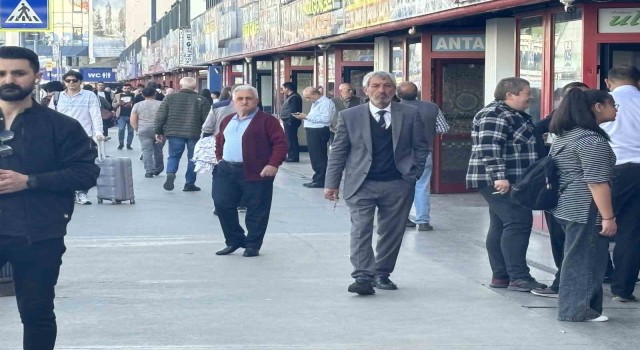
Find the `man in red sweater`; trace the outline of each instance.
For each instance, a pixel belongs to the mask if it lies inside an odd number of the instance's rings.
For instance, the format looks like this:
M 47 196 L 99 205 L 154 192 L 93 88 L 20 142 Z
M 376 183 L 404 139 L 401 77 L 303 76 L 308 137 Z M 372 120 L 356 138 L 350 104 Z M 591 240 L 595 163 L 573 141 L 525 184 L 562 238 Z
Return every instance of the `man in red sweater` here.
M 248 257 L 258 256 L 267 228 L 271 205 L 274 179 L 279 167 L 287 157 L 288 148 L 285 134 L 278 120 L 271 115 L 258 110 L 258 91 L 250 85 L 242 85 L 235 88 L 232 97 L 237 113 L 226 116 L 221 122 L 220 131 L 216 137 L 216 157 L 219 162 L 213 173 L 213 197 L 216 210 L 225 237 L 226 247 L 215 253 L 219 255 L 229 255 L 241 247 L 245 248 L 243 256 Z M 245 221 L 248 233 L 240 226 L 237 208 L 241 199 L 247 208 Z

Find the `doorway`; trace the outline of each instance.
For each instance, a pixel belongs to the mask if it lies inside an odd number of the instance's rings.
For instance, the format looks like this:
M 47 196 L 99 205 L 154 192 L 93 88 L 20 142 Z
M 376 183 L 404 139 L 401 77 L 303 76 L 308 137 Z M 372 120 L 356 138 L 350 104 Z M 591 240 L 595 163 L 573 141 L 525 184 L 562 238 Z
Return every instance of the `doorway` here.
M 608 76 L 608 72 L 613 66 L 625 65 L 634 66 L 640 69 L 640 44 L 601 44 L 599 72 L 600 74 L 600 89 L 607 90 L 605 80 Z
M 313 70 L 292 70 L 291 75 L 291 81 L 296 85 L 298 94 L 303 95 L 303 90 L 307 87 L 313 86 Z M 303 125 L 298 129 L 298 138 L 300 147 L 300 151 L 307 151 L 306 134 Z M 302 101 L 303 101 L 302 112 L 308 114 L 311 108 L 311 103 L 303 98 Z
M 433 193 L 458 193 L 467 192 L 465 183 L 472 142 L 471 137 L 472 121 L 476 113 L 484 107 L 484 75 L 485 70 L 484 59 L 442 59 L 434 61 L 434 91 L 435 103 L 439 105 L 450 127 L 448 133 L 437 136 L 434 146 L 433 157 L 434 167 L 433 178 Z
M 263 111 L 269 113 L 273 113 L 273 78 L 271 72 L 258 71 L 257 76 L 257 89 L 259 93 L 260 99 L 261 104 L 262 102 Z
M 363 89 L 363 80 L 365 75 L 373 71 L 373 67 L 364 67 L 360 66 L 356 67 L 351 67 L 347 66 L 343 68 L 343 81 L 346 83 L 350 83 L 355 91 L 357 96 L 364 100 L 366 96 Z

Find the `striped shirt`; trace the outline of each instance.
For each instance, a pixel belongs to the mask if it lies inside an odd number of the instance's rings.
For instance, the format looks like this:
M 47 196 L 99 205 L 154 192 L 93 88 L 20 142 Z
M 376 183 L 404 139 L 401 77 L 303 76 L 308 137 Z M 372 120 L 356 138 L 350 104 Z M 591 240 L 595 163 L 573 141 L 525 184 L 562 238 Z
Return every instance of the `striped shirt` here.
M 528 114 L 513 109 L 503 102 L 496 100 L 489 104 L 477 113 L 473 120 L 472 139 L 472 150 L 466 177 L 466 188 L 480 188 L 493 185 L 496 180 L 507 180 L 511 183 L 515 183 L 528 167 L 537 160 L 536 141 L 532 119 Z
M 103 134 L 103 124 L 100 109 L 100 101 L 97 95 L 90 91 L 81 89 L 80 91 L 72 95 L 66 90 L 59 93 L 57 104 L 52 101 L 48 107 L 77 120 L 83 127 L 88 136 L 92 137 Z
M 551 148 L 550 154 L 553 158 L 560 175 L 560 188 L 567 187 L 560 196 L 558 205 L 552 212 L 555 217 L 570 221 L 586 224 L 588 220 L 590 208 L 593 201 L 593 197 L 587 184 L 610 182 L 613 167 L 616 161 L 616 157 L 611 147 L 606 139 L 594 131 L 581 128 L 574 129 L 556 138 Z M 568 145 L 563 151 L 558 154 L 559 149 L 566 145 Z M 601 223 L 601 218 L 598 214 L 597 223 Z
M 438 114 L 436 120 L 436 133 L 444 134 L 448 131 L 450 127 L 447 122 L 444 115 L 440 109 L 438 109 Z

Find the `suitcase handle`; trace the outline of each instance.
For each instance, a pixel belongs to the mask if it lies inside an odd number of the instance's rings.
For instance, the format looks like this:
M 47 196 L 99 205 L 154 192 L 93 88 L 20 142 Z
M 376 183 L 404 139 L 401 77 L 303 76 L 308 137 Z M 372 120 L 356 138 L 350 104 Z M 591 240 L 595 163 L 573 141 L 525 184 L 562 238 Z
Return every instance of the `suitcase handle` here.
M 98 158 L 100 161 L 104 161 L 107 156 L 106 153 L 106 145 L 105 147 L 106 142 L 103 140 L 99 140 L 97 141 L 98 149 Z

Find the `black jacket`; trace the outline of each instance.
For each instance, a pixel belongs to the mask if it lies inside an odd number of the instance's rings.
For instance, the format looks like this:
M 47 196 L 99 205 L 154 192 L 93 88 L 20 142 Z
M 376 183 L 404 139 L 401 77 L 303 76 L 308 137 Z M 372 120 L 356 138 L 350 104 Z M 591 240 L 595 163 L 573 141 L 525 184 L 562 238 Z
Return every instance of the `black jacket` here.
M 300 95 L 296 92 L 294 92 L 286 98 L 283 103 L 279 113 L 280 119 L 285 120 L 292 118 L 291 113 L 297 113 L 302 112 L 302 99 Z
M 95 186 L 100 171 L 95 162 L 97 152 L 94 141 L 89 138 L 81 125 L 75 120 L 51 109 L 42 106 L 33 101 L 33 106 L 23 111 L 14 121 L 11 128 L 15 135 L 14 139 L 5 143 L 13 148 L 13 155 L 0 158 L 0 168 L 16 171 L 23 174 L 34 176 L 36 187 L 9 194 L 0 194 L 0 236 L 7 235 L 25 234 L 30 241 L 37 241 L 61 237 L 66 234 L 66 227 L 73 213 L 75 190 L 84 190 Z M 0 123 L 0 130 L 4 130 L 4 123 Z

